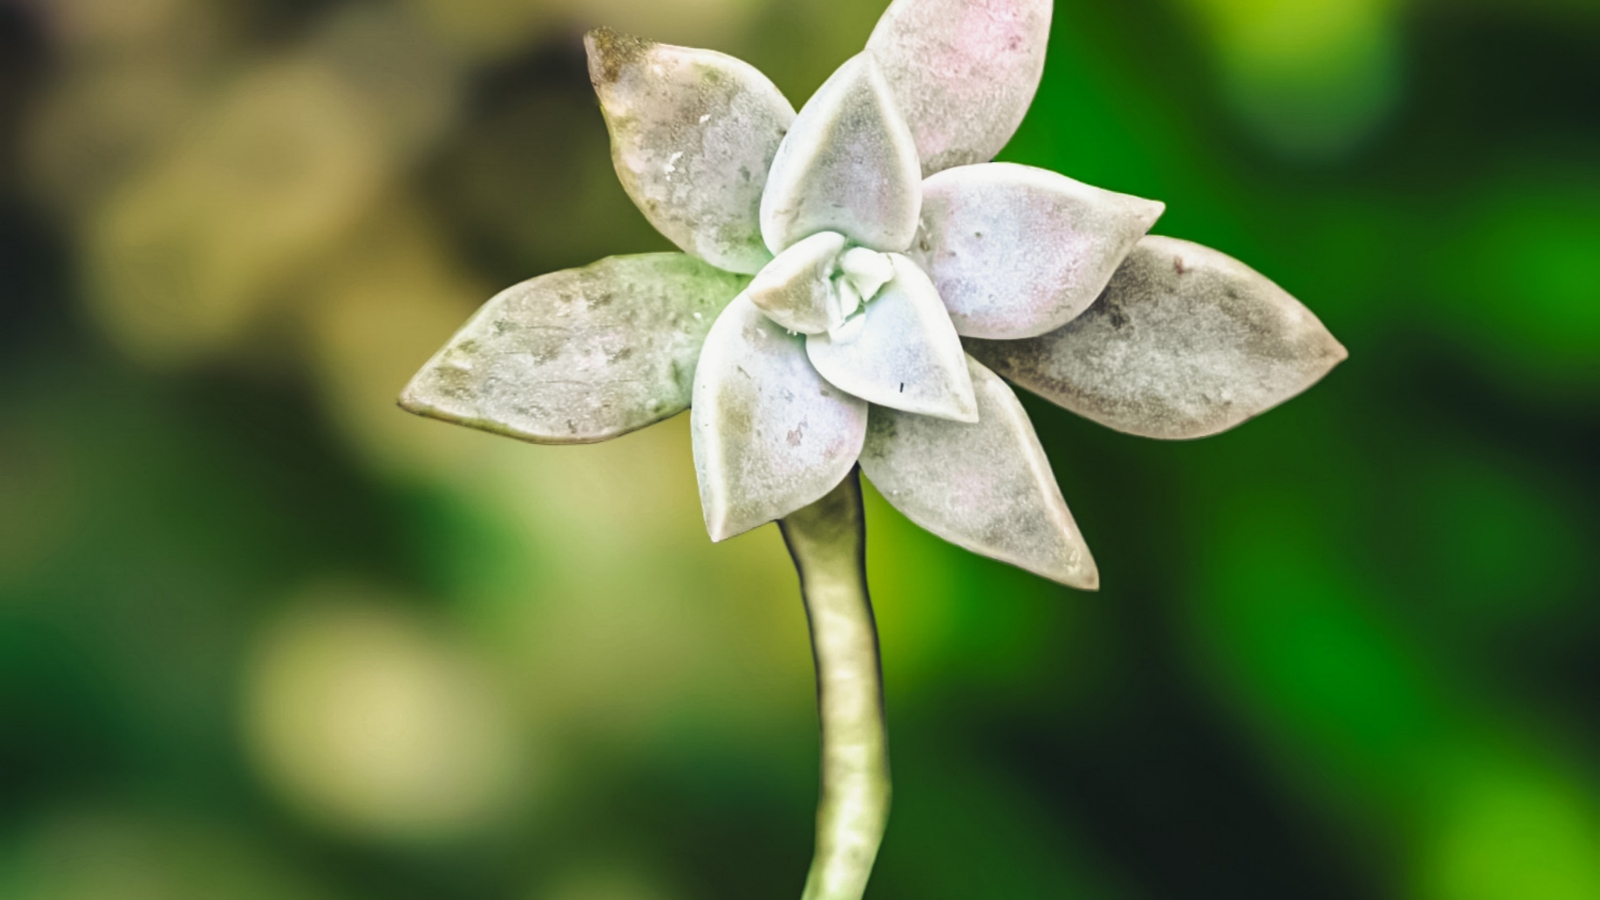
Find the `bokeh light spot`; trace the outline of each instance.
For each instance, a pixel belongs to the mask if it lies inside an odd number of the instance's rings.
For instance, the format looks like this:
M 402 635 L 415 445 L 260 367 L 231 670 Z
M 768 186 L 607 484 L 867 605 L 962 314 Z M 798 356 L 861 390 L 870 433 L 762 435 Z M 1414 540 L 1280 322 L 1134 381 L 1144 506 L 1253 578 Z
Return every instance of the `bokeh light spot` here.
M 1286 156 L 1323 159 L 1344 154 L 1371 134 L 1393 108 L 1399 96 L 1398 14 L 1401 0 L 1184 0 L 1202 19 L 1220 68 L 1227 97 L 1244 124 L 1263 142 Z
M 318 588 L 261 636 L 245 681 L 246 738 L 263 777 L 285 800 L 308 815 L 340 829 L 380 839 L 426 840 L 451 838 L 497 821 L 520 795 L 526 771 L 507 709 L 471 658 L 445 636 L 360 588 L 334 585 Z

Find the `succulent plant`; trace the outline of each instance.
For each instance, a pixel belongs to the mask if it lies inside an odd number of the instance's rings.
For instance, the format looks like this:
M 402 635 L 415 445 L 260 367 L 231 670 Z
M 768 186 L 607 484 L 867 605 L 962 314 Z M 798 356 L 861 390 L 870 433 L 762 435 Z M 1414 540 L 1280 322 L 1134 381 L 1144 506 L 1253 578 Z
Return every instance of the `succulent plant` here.
M 706 529 L 716 542 L 778 520 L 800 575 L 817 660 L 824 761 L 816 854 L 804 896 L 810 900 L 856 900 L 864 889 L 887 819 L 889 784 L 876 632 L 864 577 L 860 471 L 910 520 L 953 543 L 1079 589 L 1096 589 L 1099 573 L 1010 380 L 1074 412 L 1126 433 L 1164 439 L 1196 438 L 1228 429 L 1308 388 L 1347 355 L 1308 309 L 1266 278 L 1217 250 L 1147 233 L 1165 209 L 1161 203 L 1095 188 L 1043 169 L 990 161 L 1020 125 L 1040 81 L 1051 16 L 1050 0 L 893 0 L 861 53 L 842 64 L 798 112 L 759 70 L 722 53 L 642 41 L 600 28 L 585 40 L 620 182 L 650 222 L 684 252 L 621 256 L 531 279 L 495 295 L 406 386 L 400 404 L 410 411 L 542 444 L 605 441 L 688 410 Z

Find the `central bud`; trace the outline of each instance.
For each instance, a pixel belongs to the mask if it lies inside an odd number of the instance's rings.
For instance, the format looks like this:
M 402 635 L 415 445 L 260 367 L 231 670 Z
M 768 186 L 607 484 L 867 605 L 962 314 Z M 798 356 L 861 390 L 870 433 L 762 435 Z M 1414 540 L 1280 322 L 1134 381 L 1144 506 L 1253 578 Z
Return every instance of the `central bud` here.
M 757 274 L 745 291 L 755 305 L 775 322 L 789 330 L 807 335 L 826 333 L 836 341 L 849 341 L 862 327 L 861 311 L 894 276 L 894 266 L 889 256 L 862 246 L 851 246 L 843 235 L 827 231 L 808 236 L 783 251 Z

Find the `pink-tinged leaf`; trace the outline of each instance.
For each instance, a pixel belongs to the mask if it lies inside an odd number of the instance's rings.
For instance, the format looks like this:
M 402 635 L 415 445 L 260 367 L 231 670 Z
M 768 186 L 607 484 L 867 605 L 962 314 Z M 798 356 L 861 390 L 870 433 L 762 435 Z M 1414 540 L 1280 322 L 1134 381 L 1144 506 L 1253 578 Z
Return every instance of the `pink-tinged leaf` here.
M 958 332 L 964 336 L 1007 340 L 1038 336 L 1062 327 L 1093 303 L 1127 254 L 1165 209 L 1161 203 L 1096 188 L 1047 170 L 1003 162 L 949 168 L 925 180 L 920 232 L 911 254 L 931 276 Z
M 846 62 L 824 83 L 802 109 L 775 156 L 760 207 L 761 232 L 769 249 L 775 254 L 806 237 L 824 230 L 841 233 L 856 243 L 881 251 L 902 251 L 909 245 L 916 230 L 921 191 L 919 162 L 912 136 L 895 107 L 884 76 L 870 54 L 862 53 Z
M 1093 307 L 1062 328 L 1040 337 L 1021 341 L 967 341 L 968 350 L 1003 376 L 1076 413 L 1120 431 L 1153 438 L 1176 439 L 1198 438 L 1227 430 L 1309 388 L 1348 354 L 1309 310 L 1267 278 L 1223 253 L 1181 240 L 1149 235 L 1139 242 Z
M 712 539 L 717 542 L 792 513 L 826 495 L 847 475 L 859 455 L 866 428 L 867 404 L 824 381 L 807 361 L 802 338 L 788 333 L 741 295 L 728 306 L 708 335 L 695 378 L 691 425 L 694 455 L 706 525 Z
M 971 358 L 967 360 L 980 414 L 977 423 L 960 423 L 873 406 L 860 463 L 865 474 L 892 505 L 921 527 L 957 545 L 1079 589 L 1094 590 L 1099 586 L 1096 565 L 1063 499 L 1049 463 L 1026 414 L 1011 389 L 993 373 Z
M 795 117 L 792 106 L 764 75 L 748 64 L 722 53 L 643 41 L 600 28 L 586 35 L 590 72 L 612 140 L 613 161 L 623 187 L 653 226 L 682 249 L 725 270 L 753 275 L 772 257 L 761 240 L 759 209 L 767 174 L 779 145 Z
M 900 110 L 912 130 L 925 175 L 956 166 L 990 161 L 1011 138 L 1030 106 L 1042 74 L 1052 12 L 1052 0 L 894 0 L 880 20 L 866 45 L 882 66 Z

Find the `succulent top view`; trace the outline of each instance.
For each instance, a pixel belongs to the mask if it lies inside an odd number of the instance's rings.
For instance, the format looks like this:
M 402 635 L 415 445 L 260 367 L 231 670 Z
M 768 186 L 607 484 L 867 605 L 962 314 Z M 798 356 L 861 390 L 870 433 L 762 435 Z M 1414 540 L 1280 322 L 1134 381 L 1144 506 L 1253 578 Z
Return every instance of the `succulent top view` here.
M 1165 209 L 1161 203 L 1099 189 L 1047 170 L 991 161 L 1022 121 L 1040 80 L 1051 17 L 1050 0 L 894 0 L 860 53 L 844 62 L 798 112 L 756 68 L 718 52 L 658 44 L 597 29 L 585 43 L 620 182 L 650 222 L 684 252 L 621 256 L 523 281 L 490 299 L 418 373 L 400 397 L 406 410 L 539 443 L 589 443 L 616 437 L 690 409 L 694 457 L 707 530 L 715 541 L 779 520 L 802 580 L 818 669 L 824 756 L 817 845 L 806 898 L 860 897 L 884 830 L 889 792 L 876 633 L 862 570 L 864 539 L 857 468 L 911 521 L 956 544 L 1081 590 L 1098 587 L 1098 571 L 1011 382 L 1120 432 L 1161 439 L 1200 438 L 1232 427 L 1308 388 L 1347 355 L 1311 312 L 1265 277 L 1218 251 L 1148 232 Z

